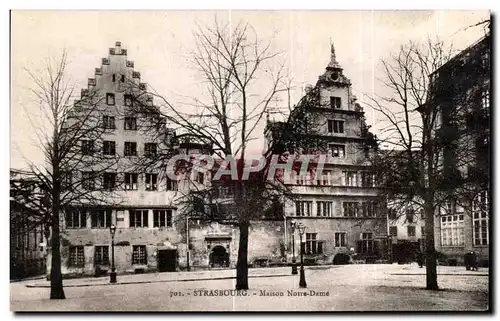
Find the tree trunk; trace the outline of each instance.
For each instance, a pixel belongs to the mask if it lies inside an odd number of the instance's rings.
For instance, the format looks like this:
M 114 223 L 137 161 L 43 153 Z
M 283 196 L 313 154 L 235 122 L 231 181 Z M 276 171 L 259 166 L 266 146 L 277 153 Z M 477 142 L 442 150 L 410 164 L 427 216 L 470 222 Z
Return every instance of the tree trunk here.
M 426 290 L 438 290 L 437 275 L 437 257 L 435 249 L 434 238 L 434 208 L 431 199 L 427 198 L 424 205 L 426 218 L 425 223 L 425 249 L 426 271 Z
M 239 229 L 240 233 L 239 240 L 238 256 L 236 268 L 237 272 L 236 277 L 236 290 L 246 290 L 249 288 L 248 285 L 248 246 L 249 226 L 249 222 L 243 222 L 239 224 Z
M 60 237 L 59 222 L 59 211 L 58 206 L 53 206 L 53 220 L 51 238 L 51 267 L 50 278 L 51 284 L 50 299 L 65 299 L 61 269 Z

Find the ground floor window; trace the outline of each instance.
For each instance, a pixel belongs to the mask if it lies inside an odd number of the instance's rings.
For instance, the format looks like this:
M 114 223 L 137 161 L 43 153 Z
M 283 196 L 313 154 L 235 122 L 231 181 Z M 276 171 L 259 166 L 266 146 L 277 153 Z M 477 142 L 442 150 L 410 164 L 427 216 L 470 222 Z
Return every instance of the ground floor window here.
M 346 233 L 344 232 L 336 232 L 335 235 L 335 247 L 345 247 L 347 246 L 346 237 Z
M 441 246 L 464 246 L 464 214 L 457 214 L 455 215 L 446 215 L 441 217 Z
M 374 253 L 375 246 L 373 237 L 373 233 L 361 233 L 361 239 L 358 243 L 358 252 L 364 254 L 370 254 Z
M 173 226 L 172 217 L 172 211 L 173 210 L 170 209 L 166 210 L 153 210 L 153 227 L 171 227 Z
M 488 228 L 489 224 L 489 220 L 488 216 L 489 210 L 489 202 L 487 190 L 479 193 L 473 203 L 473 231 L 474 245 L 489 245 L 489 232 Z
M 323 252 L 323 243 L 322 241 L 318 241 L 317 237 L 317 233 L 306 233 L 305 254 L 322 254 Z
M 147 264 L 146 246 L 144 245 L 134 245 L 133 248 L 132 260 L 132 264 Z
M 109 246 L 95 246 L 94 261 L 95 265 L 109 265 Z
M 70 246 L 69 249 L 69 266 L 74 267 L 80 267 L 84 266 L 84 247 L 82 246 Z
M 488 221 L 487 213 L 482 212 L 484 213 L 474 213 L 473 216 L 473 229 L 474 245 L 487 245 L 489 244 Z

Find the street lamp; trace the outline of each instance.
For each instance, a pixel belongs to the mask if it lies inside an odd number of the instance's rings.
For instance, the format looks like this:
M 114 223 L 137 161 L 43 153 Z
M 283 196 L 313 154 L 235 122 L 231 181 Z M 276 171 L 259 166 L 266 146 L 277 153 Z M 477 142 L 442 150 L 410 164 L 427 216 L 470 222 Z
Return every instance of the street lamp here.
M 295 221 L 291 221 L 291 225 L 292 241 L 292 275 L 294 275 L 298 274 L 296 263 L 295 250 L 295 233 L 296 223 Z
M 116 273 L 115 269 L 114 254 L 114 236 L 116 231 L 116 227 L 114 224 L 110 226 L 111 241 L 112 257 L 111 269 L 110 278 L 110 283 L 116 283 L 117 281 Z
M 297 227 L 299 231 L 301 248 L 301 259 L 300 276 L 299 287 L 302 288 L 306 288 L 307 286 L 305 278 L 304 270 L 304 266 L 303 257 L 304 249 L 302 239 L 302 237 L 305 231 L 306 227 L 301 223 L 299 223 Z

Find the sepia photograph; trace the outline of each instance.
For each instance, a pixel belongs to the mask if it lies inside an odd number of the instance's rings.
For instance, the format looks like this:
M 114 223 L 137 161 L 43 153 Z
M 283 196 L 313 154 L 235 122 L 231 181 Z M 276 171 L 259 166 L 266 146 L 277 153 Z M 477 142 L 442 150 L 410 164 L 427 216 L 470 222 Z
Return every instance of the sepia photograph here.
M 491 313 L 492 274 L 490 270 L 491 139 L 490 124 L 492 38 L 490 10 L 370 10 L 356 10 L 10 10 L 10 312 L 460 312 Z

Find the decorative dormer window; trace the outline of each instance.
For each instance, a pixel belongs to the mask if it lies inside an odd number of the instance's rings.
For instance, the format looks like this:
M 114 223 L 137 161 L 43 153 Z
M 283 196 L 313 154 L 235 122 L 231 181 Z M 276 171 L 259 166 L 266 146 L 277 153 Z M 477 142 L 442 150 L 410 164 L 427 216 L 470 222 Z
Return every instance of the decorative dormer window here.
M 94 78 L 89 78 L 88 81 L 88 86 L 96 86 L 96 79 Z
M 115 53 L 115 48 L 109 48 L 109 53 L 110 55 L 114 55 Z
M 146 90 L 146 85 L 147 87 L 146 83 L 140 83 L 139 85 L 139 89 L 142 90 Z
M 126 64 L 126 66 L 129 67 L 133 68 L 134 66 L 134 62 L 132 61 L 128 61 L 127 59 Z
M 331 108 L 336 109 L 340 109 L 341 107 L 341 98 L 339 97 L 331 96 L 330 98 L 330 102 Z
M 123 55 L 127 55 L 127 50 L 126 49 L 122 49 L 121 54 Z
M 95 68 L 95 75 L 102 75 L 102 69 L 100 68 Z
M 102 65 L 109 65 L 110 63 L 108 58 L 102 58 Z
M 135 78 L 140 78 L 140 72 L 134 71 L 133 70 L 132 77 Z

